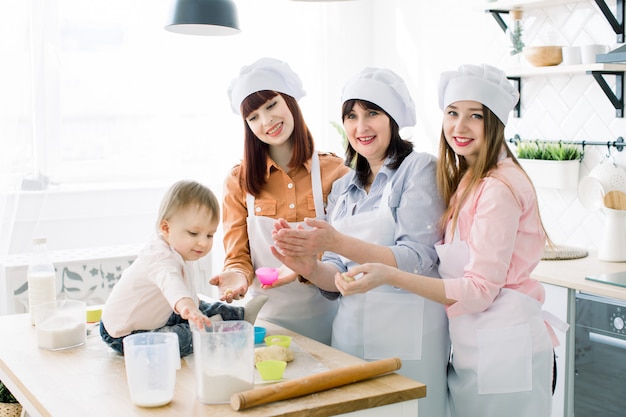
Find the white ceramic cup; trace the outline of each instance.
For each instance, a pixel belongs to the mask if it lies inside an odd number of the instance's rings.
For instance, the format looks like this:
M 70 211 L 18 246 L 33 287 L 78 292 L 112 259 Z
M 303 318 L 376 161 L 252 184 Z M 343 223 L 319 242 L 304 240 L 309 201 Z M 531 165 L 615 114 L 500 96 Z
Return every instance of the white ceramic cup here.
M 581 48 L 578 46 L 564 46 L 562 49 L 563 65 L 574 65 L 581 64 Z M 595 61 L 595 56 L 594 59 Z
M 596 54 L 603 54 L 608 52 L 610 48 L 606 45 L 594 44 L 585 45 L 581 46 L 581 60 L 582 64 L 591 64 L 596 63 Z

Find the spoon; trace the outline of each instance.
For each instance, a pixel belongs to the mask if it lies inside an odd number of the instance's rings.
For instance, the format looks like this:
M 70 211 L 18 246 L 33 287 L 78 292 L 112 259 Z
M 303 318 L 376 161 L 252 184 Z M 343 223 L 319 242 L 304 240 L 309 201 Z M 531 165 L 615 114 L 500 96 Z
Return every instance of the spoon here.
M 606 193 L 604 197 L 604 205 L 608 208 L 619 210 L 626 210 L 626 193 L 620 191 L 614 190 Z

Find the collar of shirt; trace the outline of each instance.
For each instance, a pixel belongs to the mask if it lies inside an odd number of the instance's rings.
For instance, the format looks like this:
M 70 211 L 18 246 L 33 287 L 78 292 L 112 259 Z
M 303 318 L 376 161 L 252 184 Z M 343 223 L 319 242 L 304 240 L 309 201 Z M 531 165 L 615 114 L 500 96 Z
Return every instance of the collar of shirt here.
M 388 179 L 392 177 L 394 170 L 390 169 L 388 166 L 391 160 L 390 157 L 387 157 L 384 163 L 381 167 L 374 180 L 373 184 L 372 182 L 371 192 L 379 187 L 383 186 L 387 183 Z M 356 171 L 352 170 L 350 181 L 347 187 L 343 190 L 342 195 L 348 193 L 355 188 L 359 190 L 364 191 L 364 187 L 357 178 Z
M 159 233 L 156 240 L 157 244 L 156 248 L 157 248 L 163 251 L 163 253 L 171 253 L 177 261 L 181 264 L 185 264 L 186 262 L 180 254 L 167 242 L 165 240 L 161 233 Z
M 271 170 L 273 169 L 282 170 L 282 168 L 270 157 L 268 152 L 266 164 L 266 179 L 270 177 Z M 309 172 L 307 173 L 311 173 L 311 169 L 312 163 L 311 159 L 309 159 L 303 164 L 304 168 Z

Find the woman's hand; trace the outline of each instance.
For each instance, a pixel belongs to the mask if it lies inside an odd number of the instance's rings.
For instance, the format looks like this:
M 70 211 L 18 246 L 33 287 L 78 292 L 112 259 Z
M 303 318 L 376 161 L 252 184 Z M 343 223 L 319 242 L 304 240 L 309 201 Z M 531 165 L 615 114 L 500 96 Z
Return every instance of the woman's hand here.
M 300 225 L 296 228 L 292 228 L 284 219 L 280 219 L 275 222 L 272 234 L 276 246 L 284 255 L 293 256 L 304 256 L 317 255 L 325 251 L 333 251 L 334 246 L 337 242 L 339 234 L 331 225 L 324 221 L 311 218 L 305 218 L 305 224 L 310 228 L 306 228 Z
M 208 280 L 210 284 L 218 286 L 220 295 L 220 300 L 230 303 L 234 300 L 239 300 L 245 296 L 248 288 L 248 281 L 246 277 L 243 273 L 236 271 L 224 271 Z
M 343 296 L 367 292 L 382 285 L 389 284 L 387 277 L 398 269 L 381 263 L 368 263 L 359 265 L 342 274 L 338 273 L 335 276 L 335 284 Z
M 317 263 L 317 258 L 315 255 L 311 256 L 296 256 L 286 255 L 282 253 L 275 247 L 271 246 L 272 253 L 286 268 L 292 271 L 295 271 L 292 280 L 296 278 L 298 274 L 307 277 L 315 270 Z M 279 280 L 281 277 L 279 273 Z

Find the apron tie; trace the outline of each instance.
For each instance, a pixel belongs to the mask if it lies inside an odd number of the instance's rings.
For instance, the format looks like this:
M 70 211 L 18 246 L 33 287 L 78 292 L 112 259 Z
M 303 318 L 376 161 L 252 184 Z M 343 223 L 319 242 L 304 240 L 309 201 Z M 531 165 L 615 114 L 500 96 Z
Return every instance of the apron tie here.
M 555 328 L 563 333 L 564 333 L 569 329 L 570 325 L 557 317 L 553 314 L 545 310 L 542 310 L 542 315 L 548 331 L 550 335 L 552 342 L 553 346 L 556 347 L 560 345 L 558 339 L 554 330 Z

